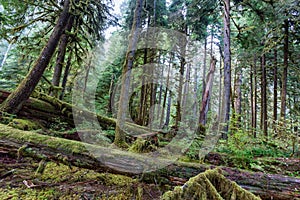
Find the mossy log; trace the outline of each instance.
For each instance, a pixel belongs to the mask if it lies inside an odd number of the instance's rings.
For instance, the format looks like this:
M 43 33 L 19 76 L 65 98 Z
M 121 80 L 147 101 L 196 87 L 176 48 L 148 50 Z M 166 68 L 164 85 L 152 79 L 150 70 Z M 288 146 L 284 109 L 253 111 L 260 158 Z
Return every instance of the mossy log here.
M 291 175 L 300 175 L 300 158 L 290 157 L 292 158 L 278 158 L 260 157 L 256 157 L 250 160 L 251 159 L 237 157 L 222 153 L 214 152 L 210 152 L 205 156 L 204 161 L 206 164 L 210 164 L 218 166 L 225 166 L 229 167 L 236 168 L 236 167 L 246 169 L 257 172 L 261 172 L 274 174 Z M 242 165 L 239 163 L 243 162 L 244 164 Z
M 71 104 L 62 101 L 54 97 L 41 93 L 36 93 L 36 92 L 32 94 L 32 97 L 27 100 L 18 114 L 20 117 L 24 117 L 28 119 L 34 119 L 43 120 L 47 122 L 55 122 L 59 119 L 60 122 L 67 122 L 70 126 L 74 126 L 74 113 L 78 121 L 82 120 L 83 121 L 97 119 L 102 129 L 106 130 L 112 128 L 113 130 L 116 126 L 116 119 L 98 115 L 90 111 L 78 108 Z M 133 136 L 145 135 L 146 136 L 153 133 L 162 133 L 161 131 L 152 129 L 151 131 L 146 127 L 141 126 L 127 122 L 124 128 L 128 132 Z M 8 97 L 10 93 L 6 91 L 0 90 L 0 104 Z
M 0 124 L 0 148 L 6 150 L 20 158 L 27 156 L 40 160 L 50 160 L 74 166 L 90 169 L 100 172 L 107 172 L 125 175 L 132 177 L 140 177 L 142 181 L 162 184 L 175 185 L 183 185 L 190 178 L 196 176 L 200 173 L 216 167 L 213 165 L 208 165 L 192 163 L 172 162 L 167 166 L 152 172 L 142 173 L 147 169 L 147 165 L 154 165 L 158 163 L 164 162 L 164 160 L 154 159 L 148 162 L 145 158 L 143 154 L 135 154 L 118 150 L 113 148 L 107 148 L 75 141 L 43 135 L 33 132 L 19 130 Z M 266 174 L 259 172 L 254 173 L 227 167 L 219 167 L 222 171 L 223 175 L 230 180 L 235 182 L 243 188 L 259 196 L 263 199 L 274 199 L 283 200 L 300 198 L 300 178 L 295 178 L 279 175 Z M 100 155 L 94 156 L 91 151 L 101 152 Z
M 259 200 L 261 199 L 250 192 L 244 189 L 239 186 L 234 182 L 229 180 L 223 176 L 222 171 L 218 169 L 214 169 L 212 170 L 208 170 L 204 172 L 199 174 L 196 176 L 189 179 L 183 186 L 179 186 L 175 187 L 173 191 L 166 192 L 161 199 L 164 200 L 175 200 L 198 199 L 205 200 L 203 199 L 224 200 Z

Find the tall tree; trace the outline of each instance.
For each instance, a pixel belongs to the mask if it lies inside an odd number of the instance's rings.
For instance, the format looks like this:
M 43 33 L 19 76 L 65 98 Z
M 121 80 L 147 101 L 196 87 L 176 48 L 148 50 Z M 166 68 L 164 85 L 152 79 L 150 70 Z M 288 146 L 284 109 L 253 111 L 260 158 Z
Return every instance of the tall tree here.
M 230 101 L 231 81 L 231 62 L 230 41 L 230 35 L 231 31 L 230 26 L 230 0 L 225 0 L 223 1 L 224 5 L 223 4 L 224 12 L 224 92 L 223 96 L 222 117 L 222 121 L 221 119 L 222 125 L 222 129 L 221 127 L 222 134 L 222 138 L 225 139 L 227 138 L 228 129 L 229 127 L 230 105 Z
M 267 122 L 268 124 L 267 113 L 267 83 L 266 66 L 266 56 L 263 52 L 263 54 L 261 57 L 261 129 L 262 129 L 265 136 L 268 136 L 268 127 Z
M 143 6 L 143 0 L 137 0 L 136 3 L 136 8 L 135 6 L 133 21 L 130 35 L 128 48 L 127 52 L 126 59 L 123 66 L 123 71 L 121 91 L 118 110 L 116 127 L 115 134 L 114 144 L 120 147 L 124 147 L 125 143 L 126 143 L 125 139 L 126 135 L 125 131 L 123 130 L 126 117 L 126 110 L 129 100 L 130 75 L 130 70 L 132 69 L 138 41 L 139 30 L 141 23 L 141 17 Z
M 11 94 L 6 100 L 6 101 L 1 104 L 0 111 L 10 113 L 17 113 L 21 109 L 23 104 L 29 97 L 35 88 L 43 74 L 51 59 L 59 42 L 60 38 L 71 15 L 69 12 L 70 8 L 70 0 L 65 0 L 62 11 L 59 17 L 51 35 L 47 43 L 33 67 L 27 76 L 19 85 L 15 91 L 11 93 Z
M 284 66 L 282 78 L 281 98 L 281 108 L 280 117 L 283 119 L 285 119 L 286 115 L 286 104 L 287 88 L 287 84 L 288 68 L 289 62 L 288 64 L 289 46 L 289 23 L 287 18 L 284 22 L 284 60 Z
M 52 81 L 52 85 L 55 87 L 59 87 L 61 76 L 65 59 L 65 57 L 69 40 L 69 31 L 70 33 L 73 26 L 74 18 L 74 16 L 71 16 L 69 19 L 62 36 L 61 37 L 59 45 L 58 50 L 55 68 L 54 67 L 54 72 Z M 52 96 L 56 96 L 58 95 L 58 90 L 53 90 Z
M 274 56 L 273 73 L 273 86 L 274 88 L 273 93 L 274 97 L 273 108 L 273 117 L 274 123 L 277 119 L 277 106 L 278 100 L 277 98 L 278 94 L 277 90 L 278 84 L 278 74 L 277 70 L 278 72 L 277 59 L 277 50 L 275 46 L 274 51 Z
M 206 87 L 203 93 L 202 101 L 200 109 L 200 112 L 199 123 L 203 125 L 203 127 L 206 123 L 207 119 L 207 115 L 209 106 L 212 93 L 212 89 L 214 78 L 215 69 L 216 65 L 216 60 L 213 56 L 211 59 L 211 62 L 209 72 L 206 79 Z

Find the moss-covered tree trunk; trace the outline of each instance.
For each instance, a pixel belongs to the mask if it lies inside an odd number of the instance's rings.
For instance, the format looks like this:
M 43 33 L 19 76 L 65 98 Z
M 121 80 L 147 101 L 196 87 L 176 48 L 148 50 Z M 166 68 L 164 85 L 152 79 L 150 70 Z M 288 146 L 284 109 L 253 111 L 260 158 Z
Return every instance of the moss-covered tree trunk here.
M 23 103 L 27 100 L 35 88 L 43 74 L 51 59 L 54 53 L 64 29 L 70 17 L 69 9 L 70 5 L 70 0 L 65 0 L 63 9 L 61 13 L 50 37 L 47 43 L 33 67 L 26 77 L 19 85 L 16 89 L 6 100 L 0 107 L 0 111 L 10 113 L 14 114 L 19 112 L 22 107 Z
M 57 59 L 56 60 L 56 64 L 54 70 L 52 82 L 53 87 L 59 87 L 60 82 L 61 78 L 62 71 L 64 64 L 66 52 L 68 44 L 69 37 L 68 32 L 70 32 L 73 26 L 74 18 L 74 16 L 71 16 L 69 19 L 64 31 L 61 37 L 58 49 Z M 55 88 L 54 89 L 51 95 L 56 97 L 60 94 L 58 94 L 58 90 Z

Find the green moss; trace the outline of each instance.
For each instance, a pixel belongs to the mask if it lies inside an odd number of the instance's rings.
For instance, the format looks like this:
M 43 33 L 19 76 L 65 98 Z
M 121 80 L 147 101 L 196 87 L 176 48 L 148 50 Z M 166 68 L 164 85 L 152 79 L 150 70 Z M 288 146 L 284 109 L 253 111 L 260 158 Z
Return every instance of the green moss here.
M 97 177 L 98 181 L 99 180 L 106 185 L 110 185 L 111 186 L 115 185 L 120 186 L 128 186 L 133 183 L 137 181 L 129 177 L 121 175 L 107 174 L 99 174 Z
M 75 141 L 59 138 L 39 134 L 34 132 L 17 130 L 8 126 L 1 124 L 0 125 L 0 138 L 5 138 L 17 140 L 23 142 L 31 142 L 35 144 L 44 144 L 51 148 L 58 149 L 64 149 L 64 151 L 72 153 L 81 153 L 88 152 L 85 147 L 85 144 L 82 143 L 78 141 Z
M 30 98 L 29 101 L 28 106 L 36 109 L 44 111 L 55 112 L 55 107 L 54 107 L 50 104 L 44 101 L 42 101 L 38 99 Z
M 33 130 L 37 130 L 41 128 L 41 125 L 40 127 L 39 123 L 29 120 L 25 119 L 14 119 L 9 123 L 9 127 L 10 126 L 17 129 L 30 131 Z
M 139 138 L 129 147 L 129 151 L 132 152 L 139 153 L 143 153 L 150 152 L 156 150 L 156 148 L 153 144 L 152 146 L 149 141 Z
M 166 200 L 180 200 L 191 199 L 208 200 L 212 199 L 217 200 L 235 200 L 239 199 L 248 200 L 259 200 L 260 198 L 247 191 L 243 189 L 234 182 L 232 182 L 224 177 L 217 168 L 213 170 L 209 170 L 196 176 L 192 178 L 181 187 L 177 186 L 173 191 L 166 192 L 161 199 Z
M 66 200 L 77 200 L 81 199 L 79 195 L 75 194 L 71 194 L 67 195 L 66 194 L 62 194 L 57 190 L 49 188 L 43 189 L 34 189 L 14 188 L 4 189 L 0 188 L 0 198 L 3 199 L 20 200 L 18 199 L 27 200 L 47 200 L 51 199 Z

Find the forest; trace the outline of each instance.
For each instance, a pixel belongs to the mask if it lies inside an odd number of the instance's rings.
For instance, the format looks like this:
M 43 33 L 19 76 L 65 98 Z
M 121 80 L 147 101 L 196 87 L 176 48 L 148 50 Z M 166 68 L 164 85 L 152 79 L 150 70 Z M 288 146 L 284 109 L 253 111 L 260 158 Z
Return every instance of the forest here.
M 0 0 L 0 199 L 45 200 L 60 199 L 85 200 L 89 199 L 186 200 L 293 200 L 300 199 L 300 30 L 300 2 L 295 0 L 79 0 Z

